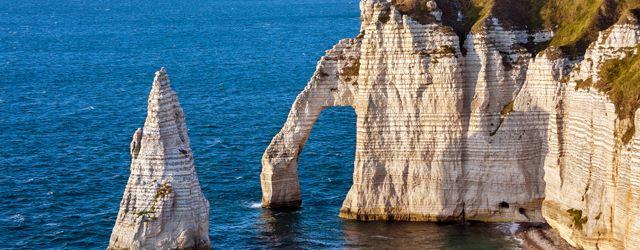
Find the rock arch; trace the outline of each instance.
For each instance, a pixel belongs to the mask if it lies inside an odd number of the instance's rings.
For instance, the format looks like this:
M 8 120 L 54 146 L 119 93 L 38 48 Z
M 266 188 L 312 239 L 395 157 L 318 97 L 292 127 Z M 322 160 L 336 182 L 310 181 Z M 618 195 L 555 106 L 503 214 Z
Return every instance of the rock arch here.
M 263 207 L 277 208 L 298 207 L 301 203 L 301 196 L 297 170 L 298 158 L 310 134 L 312 128 L 322 110 L 329 107 L 340 106 L 350 106 L 355 108 L 355 99 L 358 89 L 358 81 L 360 39 L 343 39 L 320 59 L 314 74 L 303 91 L 297 97 L 292 107 L 285 124 L 279 133 L 274 137 L 262 158 L 261 184 L 263 193 L 262 202 Z

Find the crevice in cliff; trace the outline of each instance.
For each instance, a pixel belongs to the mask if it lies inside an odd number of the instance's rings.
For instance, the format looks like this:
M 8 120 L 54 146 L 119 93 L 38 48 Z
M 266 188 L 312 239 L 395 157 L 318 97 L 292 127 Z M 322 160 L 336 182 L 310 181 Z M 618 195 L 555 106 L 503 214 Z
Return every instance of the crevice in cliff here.
M 495 130 L 490 133 L 490 136 L 494 136 L 498 131 L 506 118 L 512 111 L 513 113 L 513 108 L 515 100 L 512 100 L 503 107 L 503 108 L 500 112 L 500 117 L 498 125 L 497 125 Z
M 557 163 L 559 175 L 560 183 L 560 187 L 562 187 L 564 183 L 564 156 L 565 152 L 564 147 L 565 142 L 564 141 L 564 112 L 565 108 L 563 99 L 564 100 L 566 96 L 564 89 L 565 84 L 560 84 L 556 96 L 557 103 L 555 108 L 556 110 L 555 119 L 557 134 L 558 148 L 558 152 Z
M 525 217 L 525 218 L 530 219 L 526 212 L 526 209 L 522 207 L 520 207 L 519 209 L 518 207 L 518 212 Z
M 621 164 L 620 160 L 621 161 L 623 146 L 627 143 L 623 141 L 623 137 L 622 133 L 624 133 L 629 130 L 629 127 L 633 127 L 633 125 L 630 125 L 630 119 L 624 119 L 622 120 L 617 120 L 615 125 L 614 138 L 615 136 L 614 153 L 612 163 L 613 169 L 611 179 L 612 177 L 612 182 L 614 187 L 618 186 L 619 172 L 619 168 Z
M 463 223 L 467 222 L 466 221 L 465 203 L 466 202 L 462 202 L 462 210 L 460 215 L 462 222 Z

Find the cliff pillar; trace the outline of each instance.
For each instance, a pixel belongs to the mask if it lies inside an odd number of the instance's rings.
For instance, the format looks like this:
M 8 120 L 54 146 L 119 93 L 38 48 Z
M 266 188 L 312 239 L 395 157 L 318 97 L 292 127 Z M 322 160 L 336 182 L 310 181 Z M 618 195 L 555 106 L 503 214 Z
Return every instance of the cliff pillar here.
M 108 249 L 210 249 L 209 228 L 209 204 L 201 190 L 194 164 L 194 160 L 187 131 L 184 114 L 175 92 L 171 88 L 166 72 L 163 67 L 156 74 L 148 101 L 148 111 L 144 127 L 135 131 L 131 145 L 131 171 L 110 241 Z

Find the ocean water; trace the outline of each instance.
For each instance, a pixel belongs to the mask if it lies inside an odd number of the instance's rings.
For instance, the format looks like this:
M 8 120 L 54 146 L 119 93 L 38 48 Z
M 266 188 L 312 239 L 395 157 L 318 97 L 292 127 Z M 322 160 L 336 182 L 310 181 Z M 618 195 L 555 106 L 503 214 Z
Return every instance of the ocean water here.
M 261 196 L 259 180 L 261 155 L 286 118 L 290 106 L 313 72 L 317 59 L 339 39 L 357 35 L 359 28 L 358 0 L 282 0 L 148 1 L 84 0 L 52 1 L 32 0 L 14 1 L 0 0 L 0 231 L 0 249 L 44 248 L 99 249 L 107 246 L 129 172 L 129 143 L 134 130 L 143 124 L 146 113 L 146 101 L 155 70 L 166 66 L 185 111 L 201 186 L 211 205 L 211 238 L 215 248 L 225 249 L 298 248 L 424 248 L 471 249 L 520 248 L 513 236 L 513 226 L 508 224 L 438 225 L 430 223 L 398 223 L 344 221 L 336 216 L 351 183 L 355 142 L 355 113 L 349 108 L 328 109 L 322 114 L 301 157 L 300 173 L 304 207 L 298 211 L 274 212 L 259 208 Z

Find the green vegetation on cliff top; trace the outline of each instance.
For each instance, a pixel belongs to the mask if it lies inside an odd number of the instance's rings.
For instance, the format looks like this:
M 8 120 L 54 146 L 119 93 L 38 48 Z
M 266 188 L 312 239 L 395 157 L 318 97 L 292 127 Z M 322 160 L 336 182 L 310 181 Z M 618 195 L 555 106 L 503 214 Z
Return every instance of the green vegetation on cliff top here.
M 626 57 L 619 59 L 613 59 L 604 62 L 599 70 L 599 75 L 601 79 L 594 86 L 608 95 L 611 100 L 616 104 L 616 111 L 620 119 L 633 118 L 635 112 L 640 106 L 640 53 L 636 53 L 628 52 Z M 640 45 L 635 49 L 640 50 Z
M 640 6 L 640 0 L 436 0 L 437 5 L 443 11 L 443 23 L 453 28 L 463 41 L 470 30 L 482 28 L 489 17 L 496 17 L 503 26 L 521 29 L 536 30 L 551 29 L 556 33 L 548 45 L 560 48 L 566 54 L 573 57 L 583 54 L 589 45 L 597 38 L 598 32 L 604 30 L 614 24 L 625 13 L 632 12 L 637 14 L 637 10 Z M 428 0 L 392 0 L 393 4 L 397 6 L 400 11 L 423 23 L 428 22 L 433 19 L 428 12 L 427 4 Z M 458 13 L 463 14 L 464 18 L 460 21 Z
M 640 45 L 636 47 L 636 53 L 628 52 L 626 57 L 619 59 L 613 59 L 604 62 L 599 70 L 599 74 L 600 78 L 598 82 L 594 84 L 594 87 L 605 93 L 608 97 L 615 105 L 617 114 L 619 119 L 631 119 L 631 125 L 623 133 L 621 138 L 624 144 L 629 142 L 633 136 L 635 131 L 635 126 L 634 122 L 635 116 L 635 112 L 640 106 Z
M 635 130 L 635 126 L 634 122 L 636 109 L 640 108 L 640 44 L 635 49 L 627 52 L 625 57 L 620 59 L 611 59 L 603 62 L 598 70 L 599 80 L 594 83 L 591 77 L 585 80 L 577 80 L 575 90 L 582 89 L 587 89 L 593 87 L 602 92 L 615 104 L 616 113 L 619 120 L 630 119 L 629 125 L 621 135 L 623 143 L 628 143 L 633 137 Z

